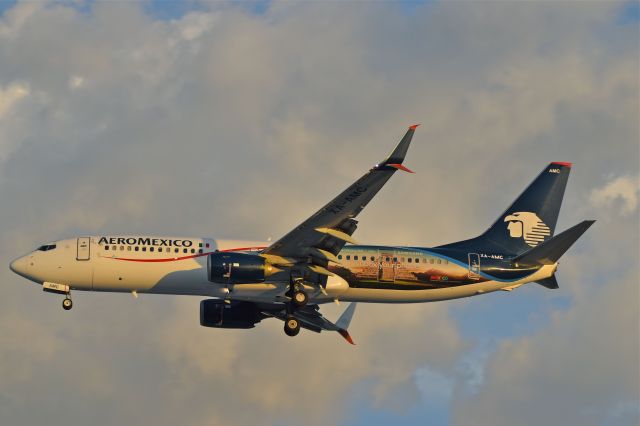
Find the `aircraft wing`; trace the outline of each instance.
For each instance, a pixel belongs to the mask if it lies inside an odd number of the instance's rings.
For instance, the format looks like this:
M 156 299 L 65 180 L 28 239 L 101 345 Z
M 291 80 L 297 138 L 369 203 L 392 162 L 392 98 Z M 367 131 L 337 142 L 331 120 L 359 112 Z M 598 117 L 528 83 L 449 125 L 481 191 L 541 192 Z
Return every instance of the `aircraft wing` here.
M 326 268 L 328 261 L 337 261 L 336 255 L 342 248 L 346 242 L 355 243 L 351 236 L 357 227 L 357 221 L 353 219 L 359 214 L 397 170 L 412 172 L 402 165 L 417 125 L 409 126 L 405 135 L 389 156 L 383 161 L 372 168 L 363 176 L 323 207 L 302 223 L 262 252 L 263 256 L 272 257 L 272 263 L 293 265 L 304 266 L 312 272 L 322 275 L 332 275 Z

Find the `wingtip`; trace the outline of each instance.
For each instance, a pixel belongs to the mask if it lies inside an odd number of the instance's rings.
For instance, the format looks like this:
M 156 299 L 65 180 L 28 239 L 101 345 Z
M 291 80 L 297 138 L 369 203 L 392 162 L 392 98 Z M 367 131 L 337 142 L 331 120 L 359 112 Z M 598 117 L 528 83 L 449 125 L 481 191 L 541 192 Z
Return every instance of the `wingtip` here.
M 348 332 L 347 330 L 341 329 L 337 331 L 339 332 L 339 334 L 349 343 L 352 345 L 356 345 L 355 344 L 352 338 Z
M 406 167 L 401 164 L 387 164 L 387 166 L 410 173 L 416 173 L 410 169 Z
M 416 124 L 409 126 L 409 129 L 412 130 L 416 130 L 417 127 L 421 125 L 419 124 Z

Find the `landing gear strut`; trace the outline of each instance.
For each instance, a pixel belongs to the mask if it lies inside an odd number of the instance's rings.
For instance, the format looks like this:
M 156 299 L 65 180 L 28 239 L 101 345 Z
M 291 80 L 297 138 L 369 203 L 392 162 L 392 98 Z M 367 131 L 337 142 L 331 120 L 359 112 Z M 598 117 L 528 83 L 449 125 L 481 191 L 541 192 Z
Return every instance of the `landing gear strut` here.
M 67 295 L 63 301 L 62 304 L 62 306 L 64 310 L 68 310 L 72 309 L 73 305 L 73 304 L 72 300 L 69 295 Z

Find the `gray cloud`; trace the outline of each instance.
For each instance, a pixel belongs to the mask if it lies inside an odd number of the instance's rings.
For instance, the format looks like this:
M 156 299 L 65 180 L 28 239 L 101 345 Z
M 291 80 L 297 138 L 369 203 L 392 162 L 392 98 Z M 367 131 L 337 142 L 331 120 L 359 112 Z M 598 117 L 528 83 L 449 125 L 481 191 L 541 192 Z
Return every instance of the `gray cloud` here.
M 464 302 L 403 306 L 360 306 L 353 327 L 356 349 L 344 344 L 338 336 L 304 333 L 294 340 L 284 337 L 279 323 L 266 323 L 249 332 L 207 330 L 197 326 L 197 299 L 147 296 L 135 301 L 124 295 L 78 294 L 74 313 L 63 315 L 58 301 L 4 269 L 0 273 L 5 290 L 0 307 L 0 424 L 132 424 L 298 423 L 301 418 L 312 424 L 342 424 L 353 409 L 353 390 L 364 387 L 372 408 L 404 412 L 436 394 L 425 383 L 425 376 L 453 384 L 452 421 L 501 424 L 619 422 L 632 424 L 638 417 L 625 407 L 638 400 L 638 245 L 637 202 L 626 215 L 618 215 L 609 200 L 618 195 L 629 201 L 629 191 L 611 185 L 612 176 L 638 176 L 638 45 L 634 26 L 616 23 L 617 3 L 434 3 L 406 13 L 387 4 L 273 4 L 264 15 L 255 15 L 223 3 L 172 21 L 153 21 L 136 3 L 97 3 L 89 14 L 61 5 L 22 3 L 4 13 L 0 23 L 0 257 L 7 262 L 41 242 L 78 234 L 123 233 L 187 234 L 260 239 L 282 235 L 382 157 L 410 123 L 422 122 L 407 163 L 418 174 L 396 176 L 363 214 L 357 236 L 362 242 L 419 245 L 442 243 L 480 232 L 549 160 L 575 161 L 560 226 L 568 226 L 586 217 L 601 219 L 561 263 L 561 292 L 571 297 L 571 307 L 555 312 L 549 324 L 529 335 L 504 338 L 486 358 L 473 394 L 458 392 L 466 377 L 458 370 L 476 343 L 462 336 L 448 309 L 454 304 L 497 303 L 489 296 Z M 337 317 L 339 309 L 327 305 L 328 316 Z

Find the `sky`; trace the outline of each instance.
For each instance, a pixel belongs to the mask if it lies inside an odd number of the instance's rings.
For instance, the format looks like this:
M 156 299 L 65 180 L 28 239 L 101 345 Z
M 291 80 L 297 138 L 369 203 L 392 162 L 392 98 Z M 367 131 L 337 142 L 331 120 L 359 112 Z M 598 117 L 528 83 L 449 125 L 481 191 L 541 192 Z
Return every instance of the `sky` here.
M 6 2 L 0 2 L 0 231 L 0 283 L 0 425 L 126 424 L 187 425 L 301 424 L 318 425 L 637 425 L 640 421 L 640 181 L 640 14 L 637 2 L 449 1 L 387 2 Z M 346 345 L 336 333 L 284 335 L 280 321 L 266 321 L 250 331 L 206 329 L 197 323 L 200 298 L 75 292 L 73 311 L 63 312 L 60 299 L 9 271 L 8 263 L 45 242 L 81 235 L 127 234 L 186 235 L 261 240 L 282 236 L 385 156 L 411 124 L 420 123 L 405 164 L 417 173 L 396 175 L 362 213 L 356 239 L 369 244 L 432 246 L 479 235 L 550 160 L 574 162 L 557 228 L 561 231 L 587 218 L 598 221 L 560 261 L 558 291 L 530 284 L 513 291 L 439 303 L 402 305 L 360 304 L 350 329 L 357 346 Z M 322 313 L 334 320 L 345 306 L 327 305 Z

